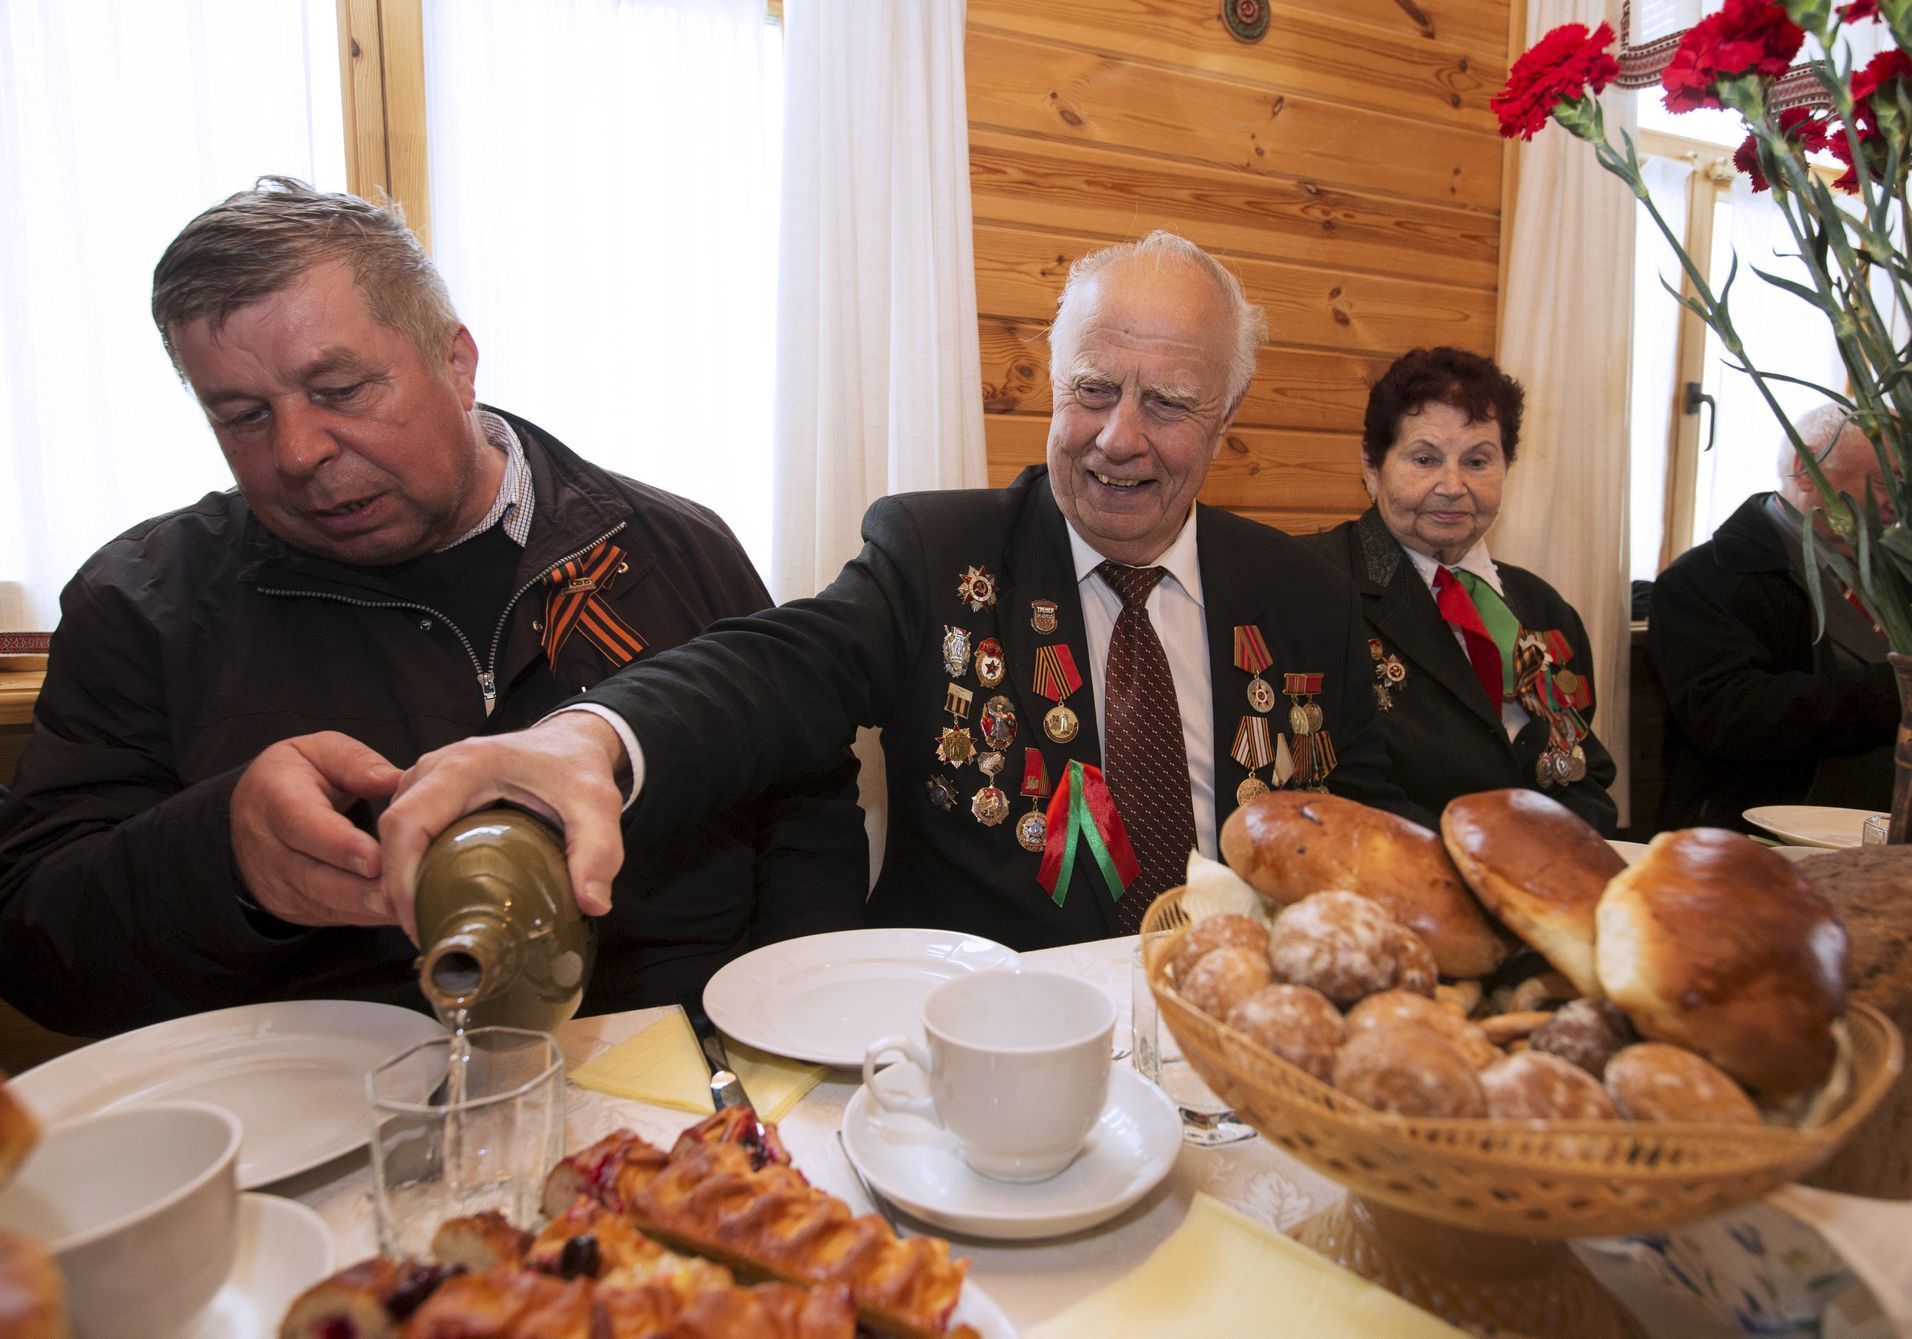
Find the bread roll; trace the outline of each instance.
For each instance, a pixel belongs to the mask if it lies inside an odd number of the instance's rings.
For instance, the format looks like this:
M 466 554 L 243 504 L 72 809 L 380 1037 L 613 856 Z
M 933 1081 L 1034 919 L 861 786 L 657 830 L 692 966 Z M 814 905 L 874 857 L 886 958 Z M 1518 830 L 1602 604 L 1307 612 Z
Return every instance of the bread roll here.
M 8 1339 L 71 1339 L 62 1274 L 48 1252 L 38 1242 L 21 1235 L 0 1231 L 0 1335 Z
M 1349 1031 L 1359 1031 L 1406 1022 L 1425 1026 L 1445 1037 L 1478 1069 L 1500 1060 L 1503 1054 L 1488 1038 L 1481 1028 L 1458 1011 L 1438 1001 L 1410 991 L 1391 990 L 1367 996 L 1357 1003 L 1346 1016 Z
M 1626 1016 L 1610 1001 L 1582 1000 L 1570 1001 L 1531 1034 L 1530 1045 L 1537 1051 L 1555 1055 L 1579 1067 L 1595 1078 L 1601 1078 L 1611 1057 L 1638 1039 Z
M 1506 957 L 1511 948 L 1495 930 L 1459 876 L 1436 834 L 1406 819 L 1336 796 L 1274 791 L 1249 801 L 1228 818 L 1221 832 L 1221 847 L 1227 863 L 1260 894 L 1288 904 L 1328 889 L 1351 890 L 1373 899 L 1426 942 L 1443 977 L 1473 977 L 1487 974 Z
M 1217 947 L 1228 946 L 1247 949 L 1265 958 L 1268 952 L 1269 934 L 1267 926 L 1253 917 L 1235 914 L 1224 914 L 1197 921 L 1177 943 L 1168 969 L 1172 981 L 1183 982 L 1199 959 Z
M 1659 835 L 1638 862 L 1611 881 L 1598 909 L 1598 968 L 1608 996 L 1624 1010 L 1642 1036 L 1687 1047 L 1703 1055 L 1765 1101 L 1776 1104 L 1818 1088 L 1827 1078 L 1837 1051 L 1831 1027 L 1844 1008 L 1847 936 L 1836 915 L 1791 862 L 1740 834 L 1718 829 L 1695 829 Z
M 1556 1056 L 1531 1050 L 1500 1059 L 1480 1072 L 1480 1080 L 1486 1098 L 1488 1114 L 1494 1118 L 1532 1120 L 1609 1120 L 1618 1117 L 1613 1102 L 1599 1082 L 1580 1068 Z
M 39 1130 L 35 1119 L 8 1087 L 4 1073 L 0 1073 L 0 1186 L 7 1182 L 37 1142 Z
M 1627 1118 L 1646 1121 L 1760 1124 L 1759 1111 L 1750 1098 L 1729 1076 L 1694 1053 L 1677 1046 L 1650 1042 L 1626 1047 L 1609 1061 L 1603 1082 L 1618 1111 Z
M 1267 954 L 1225 945 L 1213 949 L 1198 960 L 1176 989 L 1191 1005 L 1218 1020 L 1225 1019 L 1238 1002 L 1271 982 L 1272 972 Z
M 1478 1117 L 1486 1114 L 1486 1101 L 1473 1065 L 1439 1034 L 1415 1024 L 1401 1023 L 1371 1028 L 1353 1034 L 1337 1053 L 1333 1070 L 1333 1086 L 1378 1111 L 1416 1117 Z
M 1448 853 L 1466 882 L 1485 907 L 1571 981 L 1578 995 L 1597 998 L 1602 992 L 1595 964 L 1595 908 L 1608 882 L 1626 863 L 1592 827 L 1557 801 L 1537 791 L 1515 788 L 1464 795 L 1451 800 L 1441 816 L 1442 836 Z
M 1812 856 L 1799 869 L 1839 915 L 1849 935 L 1848 988 L 1850 997 L 1874 1006 L 1890 1018 L 1904 1037 L 1912 1038 L 1912 850 L 1912 846 L 1866 846 Z M 1906 1066 L 1883 1101 L 1824 1166 L 1805 1178 L 1807 1183 L 1832 1190 L 1895 1200 L 1912 1199 L 1912 1066 Z
M 1331 1081 L 1334 1056 L 1348 1035 L 1348 1023 L 1330 1001 L 1319 992 L 1304 986 L 1271 984 L 1242 999 L 1228 1014 L 1226 1023 L 1272 1053 L 1325 1082 Z
M 1378 903 L 1350 892 L 1333 891 L 1315 894 L 1285 909 L 1277 918 L 1270 936 L 1269 957 L 1275 978 L 1286 983 L 1309 986 L 1343 1007 L 1372 993 L 1400 988 L 1432 997 L 1436 980 L 1433 957 L 1419 938 L 1391 918 Z

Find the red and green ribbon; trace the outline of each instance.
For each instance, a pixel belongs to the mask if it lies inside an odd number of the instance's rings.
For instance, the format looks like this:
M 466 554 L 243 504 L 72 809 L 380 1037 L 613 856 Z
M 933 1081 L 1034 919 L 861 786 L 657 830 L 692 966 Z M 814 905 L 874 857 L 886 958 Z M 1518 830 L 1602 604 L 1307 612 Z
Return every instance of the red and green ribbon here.
M 1141 870 L 1100 768 L 1072 760 L 1047 809 L 1047 839 L 1037 879 L 1058 907 L 1062 906 L 1073 877 L 1078 850 L 1085 844 L 1113 900 L 1119 900 Z

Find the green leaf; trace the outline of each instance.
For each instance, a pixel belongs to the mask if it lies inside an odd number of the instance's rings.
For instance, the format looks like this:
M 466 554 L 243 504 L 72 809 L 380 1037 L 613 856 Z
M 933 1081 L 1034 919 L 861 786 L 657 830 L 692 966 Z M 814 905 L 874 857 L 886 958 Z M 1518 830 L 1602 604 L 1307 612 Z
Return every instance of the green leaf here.
M 1824 313 L 1831 314 L 1837 309 L 1834 300 L 1805 285 L 1751 265 L 1754 273 L 1768 284 L 1794 295 Z

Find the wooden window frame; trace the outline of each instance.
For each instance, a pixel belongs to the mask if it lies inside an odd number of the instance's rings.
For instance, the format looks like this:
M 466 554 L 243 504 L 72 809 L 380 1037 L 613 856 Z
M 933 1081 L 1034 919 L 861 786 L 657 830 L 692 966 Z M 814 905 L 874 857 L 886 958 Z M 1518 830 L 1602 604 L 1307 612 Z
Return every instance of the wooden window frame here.
M 432 244 L 427 149 L 422 0 L 337 0 L 338 28 L 348 190 L 367 199 L 382 194 L 400 206 L 410 227 L 429 253 Z

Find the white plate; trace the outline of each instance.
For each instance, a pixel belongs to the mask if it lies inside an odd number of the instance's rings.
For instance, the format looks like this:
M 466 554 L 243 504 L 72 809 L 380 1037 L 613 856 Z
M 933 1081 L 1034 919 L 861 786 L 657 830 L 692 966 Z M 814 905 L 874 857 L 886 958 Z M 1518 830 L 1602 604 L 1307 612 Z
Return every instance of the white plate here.
M 1879 811 L 1821 806 L 1780 806 L 1751 807 L 1742 814 L 1746 820 L 1785 841 L 1801 846 L 1821 848 L 1842 848 L 1862 845 L 1864 819 L 1884 813 Z
M 859 1070 L 868 1044 L 903 1027 L 918 1027 L 923 1000 L 936 985 L 965 973 L 1015 966 L 1017 953 L 988 939 L 952 931 L 921 929 L 866 929 L 820 934 L 766 945 L 729 962 L 710 979 L 703 996 L 706 1012 L 720 1029 L 735 1040 L 779 1056 Z
M 237 1172 L 241 1187 L 250 1190 L 312 1167 L 366 1144 L 371 1129 L 365 1075 L 379 1063 L 416 1043 L 444 1034 L 429 1016 L 388 1005 L 357 1001 L 296 1001 L 244 1006 L 175 1019 L 107 1039 L 39 1065 L 12 1080 L 12 1091 L 44 1122 L 155 1100 L 197 1100 L 224 1107 L 238 1117 L 245 1131 Z
M 1111 1071 L 1109 1099 L 1086 1150 L 1058 1176 L 1036 1183 L 1008 1183 L 984 1177 L 967 1166 L 953 1137 L 924 1117 L 888 1111 L 876 1104 L 867 1087 L 859 1087 L 845 1110 L 843 1129 L 847 1156 L 877 1192 L 925 1223 L 973 1237 L 1018 1240 L 1060 1236 L 1105 1221 L 1136 1203 L 1166 1177 L 1182 1147 L 1181 1121 L 1173 1103 L 1160 1090 L 1124 1065 Z M 887 1090 L 919 1097 L 927 1092 L 923 1074 L 908 1062 L 893 1065 L 877 1078 Z
M 1637 862 L 1646 852 L 1648 848 L 1646 843 L 1608 838 L 1608 845 L 1625 860 L 1629 866 Z
M 301 1203 L 263 1194 L 244 1194 L 240 1200 L 238 1253 L 226 1282 L 208 1305 L 174 1339 L 247 1339 L 276 1334 L 289 1304 L 304 1290 L 331 1272 L 334 1266 L 334 1242 L 320 1215 Z
M 957 1304 L 950 1318 L 950 1326 L 967 1325 L 974 1329 L 982 1339 L 1019 1339 L 1019 1334 L 1014 1325 L 996 1303 L 972 1280 L 966 1279 Z

